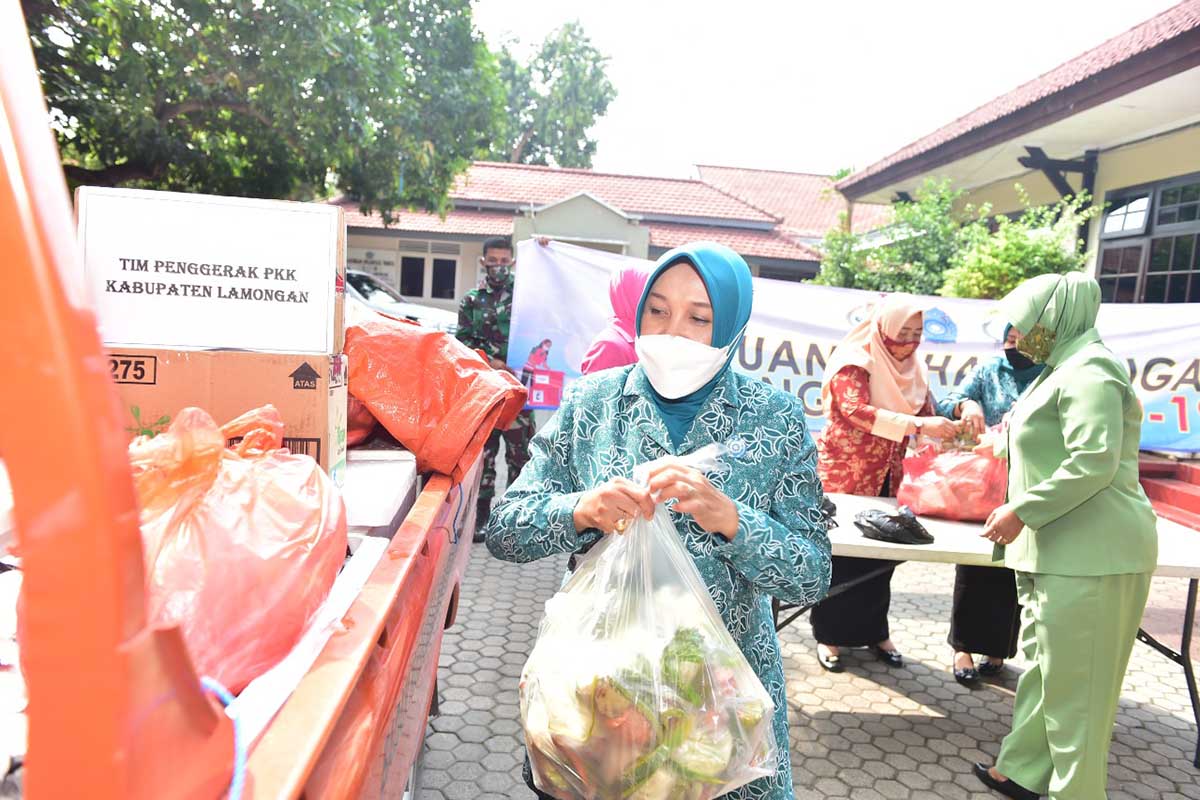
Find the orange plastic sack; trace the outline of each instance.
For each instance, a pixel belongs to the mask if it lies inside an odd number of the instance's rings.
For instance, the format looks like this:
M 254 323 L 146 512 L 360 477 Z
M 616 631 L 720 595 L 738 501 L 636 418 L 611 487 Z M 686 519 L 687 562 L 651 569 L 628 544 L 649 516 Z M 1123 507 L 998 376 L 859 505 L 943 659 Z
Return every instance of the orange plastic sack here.
M 987 455 L 978 455 L 970 451 L 940 451 L 927 445 L 903 461 L 904 474 L 897 497 L 899 503 L 910 508 L 917 515 L 964 521 L 985 521 L 992 511 L 1004 503 L 1007 490 L 1007 468 L 1005 462 Z
M 492 431 L 509 427 L 525 404 L 527 390 L 510 373 L 492 369 L 483 357 L 447 334 L 413 324 L 381 318 L 348 328 L 344 347 L 348 362 L 349 392 L 359 399 L 391 434 L 415 455 L 419 471 L 441 472 L 459 483 L 477 458 Z
M 344 560 L 347 541 L 345 505 L 331 482 L 312 457 L 281 451 L 283 425 L 275 408 L 268 406 L 246 414 L 221 429 L 205 411 L 191 407 L 180 412 L 164 434 L 131 442 L 129 453 L 139 500 L 150 621 L 157 627 L 179 625 L 197 670 L 237 692 L 289 653 L 328 594 Z M 232 449 L 225 449 L 227 439 L 239 439 Z

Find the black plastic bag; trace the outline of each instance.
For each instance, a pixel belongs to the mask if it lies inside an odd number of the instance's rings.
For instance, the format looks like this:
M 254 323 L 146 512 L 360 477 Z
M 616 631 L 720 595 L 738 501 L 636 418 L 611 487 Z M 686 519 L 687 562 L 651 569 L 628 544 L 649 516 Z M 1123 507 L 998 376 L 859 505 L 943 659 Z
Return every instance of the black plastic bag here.
M 832 530 L 837 527 L 836 514 L 837 510 L 836 506 L 827 495 L 823 495 L 820 510 L 825 526 L 826 531 Z
M 935 540 L 916 518 L 910 509 L 902 506 L 894 512 L 886 512 L 874 509 L 861 512 L 855 517 L 855 524 L 866 538 L 893 543 L 912 545 L 930 544 Z

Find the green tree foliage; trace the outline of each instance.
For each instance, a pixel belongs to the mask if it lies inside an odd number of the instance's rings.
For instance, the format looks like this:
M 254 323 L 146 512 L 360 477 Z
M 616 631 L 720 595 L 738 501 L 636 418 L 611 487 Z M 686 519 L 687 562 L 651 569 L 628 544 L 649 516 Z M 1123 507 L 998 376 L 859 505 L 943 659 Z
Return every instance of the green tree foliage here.
M 523 64 L 513 55 L 511 43 L 503 46 L 497 55 L 500 77 L 507 93 L 507 116 L 493 144 L 491 156 L 495 160 L 519 163 L 589 168 L 598 143 L 588 135 L 597 120 L 605 114 L 616 93 L 605 72 L 608 59 L 595 48 L 578 22 L 571 22 L 548 35 L 538 52 L 528 64 Z
M 849 215 L 843 211 L 839 216 L 839 225 L 827 232 L 821 250 L 823 256 L 820 271 L 812 282 L 822 285 L 846 288 L 866 288 L 864 277 L 868 272 L 868 260 L 869 250 L 863 245 L 862 237 L 849 231 Z
M 443 210 L 452 180 L 488 145 L 502 115 L 503 97 L 494 59 L 474 28 L 467 0 L 21 0 L 69 181 L 75 184 L 122 185 L 264 197 L 302 197 L 324 194 L 330 181 L 370 210 L 388 211 L 407 205 Z
M 877 246 L 871 246 L 865 238 L 840 229 L 830 230 L 825 242 L 825 256 L 817 282 L 827 285 L 882 291 L 904 291 L 920 294 L 934 294 L 941 288 L 945 271 L 955 266 L 957 256 L 967 243 L 981 234 L 981 223 L 976 219 L 966 219 L 952 212 L 954 205 L 962 193 L 952 189 L 948 181 L 939 182 L 927 181 L 911 202 L 898 202 L 893 205 L 894 224 L 879 234 L 887 238 Z
M 1016 221 L 1002 216 L 996 218 L 996 230 L 990 235 L 978 238 L 959 255 L 957 266 L 947 271 L 941 294 L 953 297 L 978 298 L 1001 298 L 1026 279 L 1043 274 L 1061 274 L 1083 269 L 1088 258 L 1078 234 L 1080 225 L 1098 215 L 1101 209 L 1087 206 L 1089 198 L 1083 193 L 1048 206 L 1030 207 L 1027 195 L 1017 186 L 1026 209 Z
M 866 236 L 851 233 L 844 224 L 828 232 L 824 242 L 822 268 L 815 281 L 824 285 L 880 291 L 904 291 L 916 294 L 998 299 L 1026 278 L 1045 273 L 1060 273 L 1081 269 L 1086 261 L 1076 234 L 1080 225 L 1099 213 L 1099 209 L 1087 207 L 1089 200 L 1082 194 L 1048 206 L 1032 207 L 1024 190 L 1017 186 L 1025 211 L 1015 220 L 1000 215 L 989 223 L 990 207 L 954 209 L 962 194 L 945 182 L 927 181 L 912 201 L 895 203 L 893 226 Z

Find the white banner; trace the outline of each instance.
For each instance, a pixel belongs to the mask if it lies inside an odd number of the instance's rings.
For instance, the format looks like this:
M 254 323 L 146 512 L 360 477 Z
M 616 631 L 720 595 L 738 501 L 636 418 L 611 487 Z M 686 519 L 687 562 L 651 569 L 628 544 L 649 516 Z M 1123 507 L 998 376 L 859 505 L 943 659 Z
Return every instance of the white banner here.
M 561 388 L 580 376 L 579 365 L 591 342 L 612 314 L 608 298 L 609 275 L 623 265 L 645 261 L 556 242 L 544 247 L 528 240 L 519 244 L 508 364 L 519 373 L 532 362 L 538 369 L 524 369 L 531 391 L 531 407 L 557 408 Z M 1107 345 L 1128 363 L 1133 381 L 1145 410 L 1141 447 L 1159 451 L 1200 452 L 1200 308 L 1194 304 L 1104 304 L 1097 325 Z M 755 278 L 754 313 L 734 367 L 802 398 L 813 432 L 823 427 L 819 390 L 826 363 L 834 347 L 879 297 L 876 293 Z M 931 298 L 932 309 L 925 314 L 925 337 L 920 351 L 929 366 L 931 387 L 938 398 L 964 381 L 977 364 L 1000 353 L 1000 339 L 1005 323 L 991 313 L 995 301 Z

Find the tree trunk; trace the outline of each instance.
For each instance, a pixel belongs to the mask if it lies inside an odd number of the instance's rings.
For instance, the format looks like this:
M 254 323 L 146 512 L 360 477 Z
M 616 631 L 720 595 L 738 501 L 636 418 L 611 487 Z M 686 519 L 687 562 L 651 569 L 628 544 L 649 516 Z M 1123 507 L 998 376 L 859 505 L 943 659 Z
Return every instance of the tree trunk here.
M 518 139 L 511 153 L 509 163 L 520 163 L 525 150 L 534 133 L 534 128 L 531 126 L 523 130 L 521 135 Z

